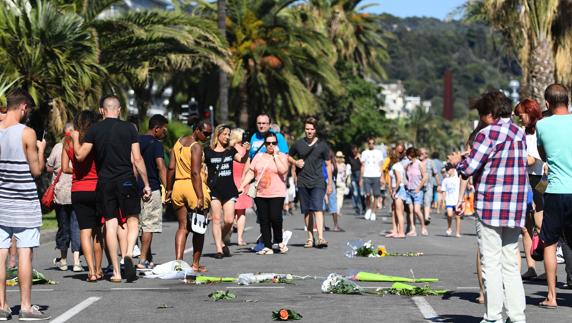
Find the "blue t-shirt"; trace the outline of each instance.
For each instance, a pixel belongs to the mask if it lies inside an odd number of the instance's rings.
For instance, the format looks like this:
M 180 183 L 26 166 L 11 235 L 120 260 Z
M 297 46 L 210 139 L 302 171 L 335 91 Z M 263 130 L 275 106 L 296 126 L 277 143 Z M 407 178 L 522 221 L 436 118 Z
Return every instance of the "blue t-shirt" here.
M 138 139 L 140 146 L 141 154 L 144 160 L 148 178 L 149 184 L 151 191 L 160 190 L 161 184 L 158 170 L 157 169 L 156 158 L 164 158 L 164 153 L 163 146 L 160 140 L 155 139 L 152 135 L 139 135 Z M 143 183 L 141 179 L 139 179 L 139 184 L 142 189 L 144 187 Z
M 569 141 L 572 136 L 572 114 L 567 115 L 553 115 L 539 121 L 536 125 L 537 142 L 539 146 L 543 147 L 547 159 L 548 169 L 548 186 L 545 193 L 560 194 L 572 194 L 572 145 Z
M 266 147 L 263 146 L 264 145 L 265 137 L 258 132 L 253 134 L 250 140 L 250 144 L 249 157 L 252 159 L 260 146 L 262 147 L 258 153 L 262 153 L 266 152 Z M 278 148 L 281 153 L 288 154 L 289 148 L 286 140 L 281 133 L 276 133 L 278 144 Z

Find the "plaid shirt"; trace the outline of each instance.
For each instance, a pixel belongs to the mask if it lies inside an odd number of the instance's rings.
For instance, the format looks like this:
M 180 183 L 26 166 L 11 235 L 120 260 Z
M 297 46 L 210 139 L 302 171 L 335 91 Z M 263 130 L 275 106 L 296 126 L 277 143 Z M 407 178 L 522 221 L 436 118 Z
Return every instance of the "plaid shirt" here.
M 523 227 L 526 209 L 528 184 L 526 143 L 525 134 L 521 128 L 516 125 L 509 119 L 499 119 L 497 123 L 484 128 L 475 137 L 469 156 L 458 165 L 457 169 L 463 178 L 473 177 L 476 193 L 476 210 L 482 222 L 488 225 L 496 227 Z

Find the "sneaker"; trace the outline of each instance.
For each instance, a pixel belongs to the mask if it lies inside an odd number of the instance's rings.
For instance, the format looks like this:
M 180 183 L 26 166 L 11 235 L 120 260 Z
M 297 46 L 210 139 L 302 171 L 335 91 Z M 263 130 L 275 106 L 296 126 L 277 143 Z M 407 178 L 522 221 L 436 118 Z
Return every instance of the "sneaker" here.
M 371 212 L 370 216 L 370 220 L 373 221 L 377 220 L 376 219 L 376 214 L 373 212 Z
M 367 220 L 370 220 L 371 214 L 372 213 L 371 209 L 368 209 L 365 213 L 364 217 L 366 221 Z
M 141 254 L 140 247 L 139 249 L 138 245 L 135 245 L 133 249 L 132 256 L 134 258 L 136 258 L 140 256 Z
M 57 257 L 53 259 L 53 263 L 59 270 L 63 271 L 67 271 L 68 269 L 67 260 L 59 257 Z
M 23 311 L 21 310 L 19 314 L 19 320 L 22 321 L 34 321 L 47 320 L 51 319 L 51 316 L 40 311 L 38 306 L 34 305 L 33 305 L 29 311 Z
M 558 246 L 557 248 L 556 255 L 557 263 L 560 264 L 565 263 L 565 259 L 564 259 L 562 250 L 561 246 Z
M 82 266 L 79 264 L 77 264 L 73 266 L 72 271 L 75 272 L 83 272 L 84 270 Z
M 0 309 L 0 321 L 6 321 L 11 319 L 12 317 L 12 312 L 10 306 L 9 307 L 6 303 L 6 308 L 2 309 Z
M 446 232 L 446 234 L 447 236 L 451 236 L 452 232 L 452 230 L 451 229 L 447 229 Z

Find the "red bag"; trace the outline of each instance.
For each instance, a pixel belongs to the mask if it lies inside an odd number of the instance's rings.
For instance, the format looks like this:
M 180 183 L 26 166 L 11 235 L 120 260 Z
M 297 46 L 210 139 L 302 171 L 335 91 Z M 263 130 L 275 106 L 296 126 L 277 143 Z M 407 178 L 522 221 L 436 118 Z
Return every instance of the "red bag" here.
M 61 175 L 62 174 L 62 170 L 60 169 L 59 173 L 55 179 L 44 193 L 41 199 L 41 203 L 44 207 L 48 209 L 52 209 L 54 201 L 55 193 L 55 187 L 58 182 Z
M 544 244 L 540 239 L 535 229 L 533 232 L 532 240 L 532 244 L 530 252 L 532 258 L 536 261 L 543 261 L 544 255 Z

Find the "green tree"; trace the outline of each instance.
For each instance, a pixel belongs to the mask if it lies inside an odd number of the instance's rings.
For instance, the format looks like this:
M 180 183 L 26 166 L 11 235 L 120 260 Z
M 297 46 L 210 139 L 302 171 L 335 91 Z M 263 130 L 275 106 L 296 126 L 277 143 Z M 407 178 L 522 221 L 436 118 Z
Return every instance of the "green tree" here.
M 522 88 L 523 96 L 529 96 L 543 103 L 543 95 L 545 87 L 555 81 L 555 54 L 559 53 L 558 59 L 568 61 L 569 50 L 572 44 L 570 28 L 572 24 L 569 14 L 572 6 L 568 0 L 480 0 L 482 1 L 469 2 L 466 7 L 466 16 L 469 21 L 473 20 L 484 21 L 502 34 L 506 42 L 516 53 L 524 72 Z M 570 68 L 570 63 L 559 62 L 560 69 Z M 558 47 L 568 48 L 568 53 L 564 54 Z M 566 75 L 563 79 L 570 82 L 570 76 Z
M 25 0 L 10 2 L 6 1 L 0 2 L 0 72 L 17 77 L 17 86 L 27 89 L 39 105 L 42 118 L 47 121 L 51 105 L 50 125 L 54 131 L 61 131 L 63 124 L 72 111 L 83 108 L 96 99 L 98 83 L 105 74 L 105 69 L 98 63 L 98 51 L 93 35 L 87 28 L 82 17 L 72 12 L 63 12 L 54 5 L 46 1 L 36 1 L 33 6 Z
M 342 94 L 342 88 L 335 70 L 333 66 L 335 51 L 330 41 L 320 33 L 306 29 L 293 20 L 290 11 L 296 9 L 291 6 L 296 0 L 228 0 L 227 5 L 227 17 L 226 22 L 227 38 L 232 57 L 233 73 L 231 77 L 231 104 L 236 107 L 234 118 L 242 127 L 246 127 L 249 121 L 249 116 L 265 110 L 287 125 L 294 116 L 316 113 L 319 109 L 315 94 L 324 89 L 338 94 Z M 215 8 L 214 4 L 205 4 L 197 10 L 207 16 L 214 16 Z
M 389 58 L 387 51 L 386 39 L 391 38 L 390 34 L 383 30 L 379 20 L 379 16 L 363 12 L 369 5 L 362 5 L 363 0 L 308 0 L 306 4 L 300 5 L 300 10 L 295 12 L 303 25 L 326 35 L 333 42 L 340 60 L 351 64 L 354 73 L 363 77 L 369 77 L 379 80 L 384 80 L 387 76 L 383 65 L 388 62 Z

